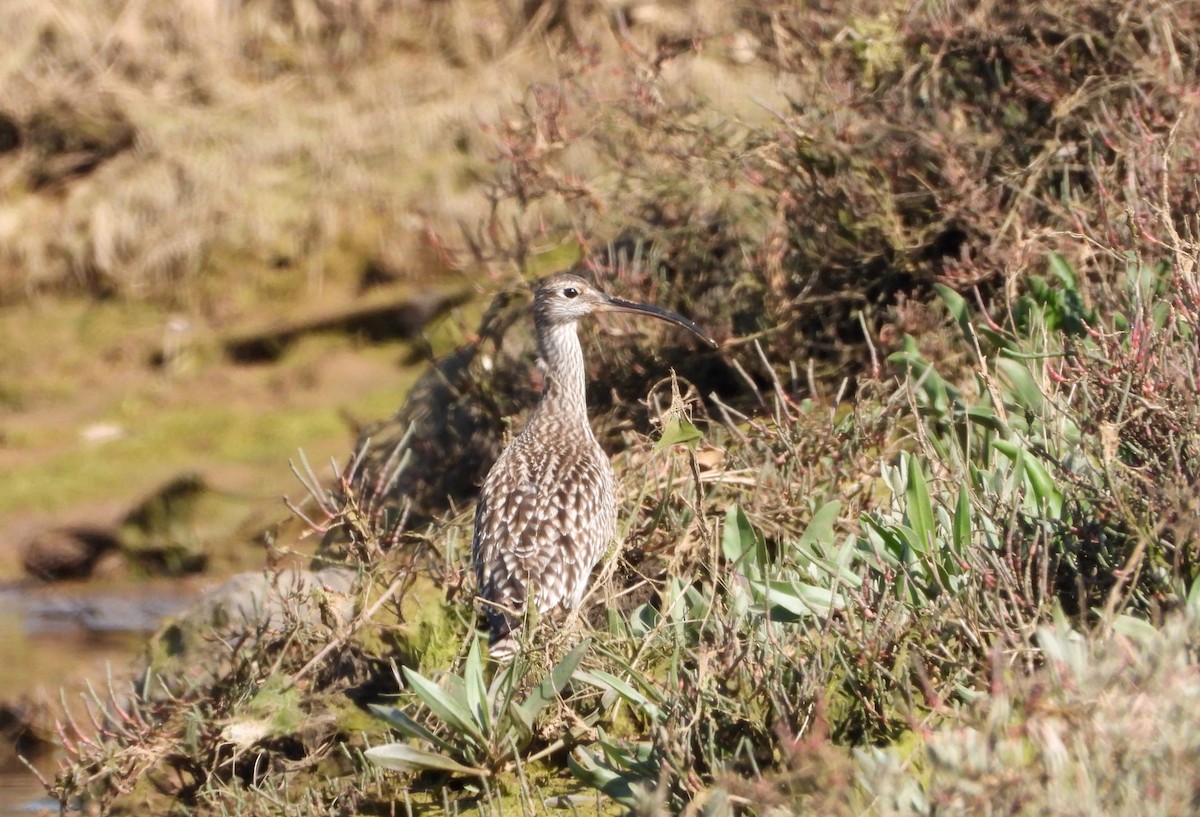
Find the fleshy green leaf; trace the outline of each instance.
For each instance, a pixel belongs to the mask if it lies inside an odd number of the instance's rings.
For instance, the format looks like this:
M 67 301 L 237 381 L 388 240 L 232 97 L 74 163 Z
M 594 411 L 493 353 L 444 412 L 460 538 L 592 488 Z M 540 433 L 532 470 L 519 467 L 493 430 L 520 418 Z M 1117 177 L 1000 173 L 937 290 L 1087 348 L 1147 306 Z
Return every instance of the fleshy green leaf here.
M 1115 617 L 1112 622 L 1112 627 L 1115 632 L 1132 640 L 1144 643 L 1152 643 L 1162 639 L 1162 634 L 1153 624 L 1142 618 L 1123 614 Z
M 531 693 L 529 697 L 519 707 L 526 720 L 531 723 L 549 703 L 557 699 L 560 692 L 570 679 L 590 646 L 590 640 L 584 640 L 567 654 L 550 672 Z
M 385 768 L 405 772 L 419 772 L 432 770 L 483 777 L 488 776 L 488 772 L 483 769 L 463 765 L 444 755 L 422 749 L 403 743 L 393 743 L 370 748 L 363 753 L 372 762 Z
M 623 774 L 600 762 L 590 753 L 580 746 L 568 756 L 568 768 L 577 779 L 628 808 L 636 808 L 640 803 L 639 791 L 633 787 L 640 781 L 628 774 Z
M 956 552 L 961 555 L 965 553 L 971 542 L 971 513 L 970 499 L 967 486 L 960 486 L 952 527 L 953 544 Z
M 534 733 L 534 723 L 516 701 L 510 701 L 508 708 L 509 720 L 508 724 L 509 736 L 513 738 L 515 746 L 519 752 L 532 740 Z
M 480 726 L 481 733 L 485 735 L 491 733 L 491 716 L 487 690 L 484 679 L 479 646 L 479 638 L 474 638 L 471 643 L 466 660 L 464 670 L 465 695 L 467 706 L 476 723 Z
M 1052 252 L 1049 256 L 1048 261 L 1051 272 L 1055 275 L 1068 290 L 1078 290 L 1078 280 L 1075 272 L 1065 257 L 1056 252 Z
M 921 354 L 914 339 L 906 335 L 903 349 L 892 354 L 887 358 L 888 362 L 909 372 L 911 382 L 918 385 L 925 394 L 928 405 L 936 414 L 943 415 L 947 412 L 953 399 L 957 401 L 957 392 L 941 377 L 930 363 Z
M 1037 457 L 1027 454 L 1024 461 L 1025 472 L 1029 480 L 1033 492 L 1039 503 L 1049 514 L 1051 518 L 1061 518 L 1062 513 L 1063 495 L 1056 487 L 1053 479 L 1046 468 Z
M 483 746 L 487 743 L 464 700 L 455 700 L 453 696 L 433 682 L 405 666 L 402 671 L 410 687 L 430 710 L 450 726 L 461 733 L 473 739 L 477 746 Z
M 991 406 L 973 406 L 966 409 L 965 413 L 968 420 L 989 430 L 995 432 L 1001 432 L 1005 431 L 1004 425 L 996 415 Z
M 834 524 L 837 520 L 840 509 L 840 501 L 831 501 L 820 507 L 814 514 L 799 541 L 799 546 L 807 550 L 811 550 L 818 545 L 822 551 L 829 547 L 832 547 L 835 539 Z
M 936 543 L 936 530 L 934 514 L 928 488 L 920 461 L 914 456 L 906 453 L 907 469 L 906 502 L 908 519 L 919 543 L 914 549 L 921 554 L 927 553 Z
M 862 586 L 862 577 L 849 569 L 851 563 L 859 551 L 857 547 L 858 540 L 856 536 L 852 534 L 847 536 L 842 546 L 838 551 L 833 562 L 837 577 L 856 589 Z
M 841 606 L 841 598 L 833 590 L 799 582 L 780 580 L 762 582 L 750 580 L 750 585 L 755 592 L 773 608 L 780 608 L 796 620 L 817 615 L 826 615 L 833 609 Z
M 615 676 L 603 671 L 581 671 L 574 672 L 574 677 L 578 680 L 596 687 L 606 692 L 611 692 L 631 705 L 641 710 L 652 720 L 658 720 L 661 713 L 660 708 L 644 694 L 627 682 Z
M 868 531 L 876 537 L 881 548 L 878 554 L 897 568 L 902 568 L 912 560 L 909 546 L 906 541 L 897 534 L 893 526 L 887 525 L 872 516 L 862 516 L 862 521 Z
M 1022 362 L 1006 357 L 998 357 L 994 362 L 994 366 L 1009 386 L 1010 392 L 1017 402 L 1022 408 L 1036 413 L 1041 410 L 1043 402 L 1043 395 L 1028 368 Z
M 749 565 L 762 566 L 766 561 L 765 546 L 742 509 L 737 505 L 732 505 L 727 511 L 722 533 L 722 549 L 726 558 L 736 566 L 743 567 Z
M 1022 446 L 1008 440 L 995 440 L 991 443 L 994 448 L 1013 462 L 1027 482 L 1039 508 L 1052 518 L 1062 518 L 1063 494 L 1057 488 L 1049 472 L 1037 457 Z
M 934 288 L 954 319 L 967 342 L 972 344 L 972 330 L 969 312 L 966 301 L 958 292 L 943 284 L 935 283 Z
M 898 537 L 905 543 L 908 557 L 905 563 L 907 568 L 915 574 L 923 571 L 918 557 L 926 554 L 928 549 L 925 539 L 917 534 L 912 527 L 905 525 L 893 525 L 893 529 Z
M 698 440 L 703 439 L 703 433 L 685 417 L 678 413 L 672 413 L 663 426 L 662 434 L 654 446 L 654 450 L 658 451 L 671 446 L 682 444 L 694 449 Z
M 452 754 L 455 750 L 452 745 L 409 716 L 398 707 L 371 704 L 370 708 L 377 715 L 381 717 L 406 736 L 427 741 L 441 750 Z
M 1200 576 L 1193 581 L 1187 596 L 1187 607 L 1195 614 L 1200 614 Z

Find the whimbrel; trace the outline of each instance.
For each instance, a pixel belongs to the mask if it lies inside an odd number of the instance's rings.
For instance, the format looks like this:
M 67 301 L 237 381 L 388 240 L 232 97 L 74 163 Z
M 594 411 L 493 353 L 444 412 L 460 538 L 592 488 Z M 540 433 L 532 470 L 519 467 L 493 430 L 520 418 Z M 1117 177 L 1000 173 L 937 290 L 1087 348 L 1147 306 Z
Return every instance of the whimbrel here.
M 536 288 L 533 309 L 537 347 L 546 372 L 542 396 L 526 427 L 501 455 L 488 474 L 477 505 L 472 558 L 490 630 L 490 655 L 499 662 L 512 658 L 517 646 L 515 636 L 530 598 L 539 614 L 558 617 L 580 606 L 592 570 L 616 534 L 616 480 L 608 457 L 595 439 L 587 417 L 584 356 L 577 332 L 577 321 L 597 311 L 621 311 L 656 317 L 685 327 L 715 349 L 717 342 L 690 320 L 671 311 L 606 295 L 575 274 L 561 273 L 544 278 Z

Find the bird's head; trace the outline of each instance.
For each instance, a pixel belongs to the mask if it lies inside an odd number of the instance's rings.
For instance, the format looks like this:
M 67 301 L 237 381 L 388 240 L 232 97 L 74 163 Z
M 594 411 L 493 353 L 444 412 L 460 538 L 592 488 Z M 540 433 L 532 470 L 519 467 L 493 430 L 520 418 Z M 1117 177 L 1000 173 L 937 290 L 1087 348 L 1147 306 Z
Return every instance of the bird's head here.
M 694 322 L 674 312 L 651 305 L 634 302 L 607 295 L 579 276 L 572 273 L 558 273 L 541 280 L 535 290 L 534 307 L 535 323 L 545 329 L 573 323 L 590 314 L 603 311 L 616 311 L 650 316 L 676 324 L 691 331 L 712 348 L 717 348 L 718 343 Z

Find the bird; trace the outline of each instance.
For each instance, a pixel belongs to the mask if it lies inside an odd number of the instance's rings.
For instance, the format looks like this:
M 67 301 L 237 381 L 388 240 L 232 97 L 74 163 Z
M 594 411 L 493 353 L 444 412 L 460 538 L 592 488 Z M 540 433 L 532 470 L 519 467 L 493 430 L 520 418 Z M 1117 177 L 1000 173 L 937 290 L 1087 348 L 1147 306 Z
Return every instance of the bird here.
M 575 273 L 563 272 L 544 277 L 534 289 L 533 314 L 537 349 L 545 375 L 542 394 L 528 422 L 497 459 L 483 482 L 476 508 L 472 555 L 478 595 L 489 627 L 489 657 L 499 663 L 510 661 L 519 649 L 518 634 L 530 601 L 540 616 L 559 620 L 581 604 L 593 569 L 615 536 L 617 516 L 617 487 L 611 463 L 595 437 L 587 416 L 585 363 L 577 328 L 579 321 L 597 312 L 624 312 L 654 317 L 686 328 L 714 350 L 719 343 L 690 319 L 660 307 L 609 296 Z

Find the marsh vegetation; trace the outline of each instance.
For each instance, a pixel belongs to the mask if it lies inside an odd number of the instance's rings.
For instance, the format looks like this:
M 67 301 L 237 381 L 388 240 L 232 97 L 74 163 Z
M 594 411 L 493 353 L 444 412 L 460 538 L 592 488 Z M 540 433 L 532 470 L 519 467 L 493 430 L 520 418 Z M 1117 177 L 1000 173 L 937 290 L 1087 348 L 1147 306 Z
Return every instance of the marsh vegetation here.
M 297 457 L 285 534 L 267 535 L 272 570 L 253 587 L 256 614 L 212 601 L 157 633 L 135 678 L 98 689 L 61 724 L 64 759 L 48 787 L 65 808 L 117 814 L 637 813 L 642 814 L 1184 814 L 1200 799 L 1198 515 L 1200 474 L 1200 231 L 1196 177 L 1200 143 L 1200 15 L 1185 4 L 1100 0 L 1034 2 L 664 3 L 247 2 L 239 4 L 5 6 L 0 27 L 14 46 L 0 96 L 13 143 L 3 156 L 0 295 L 9 318 L 40 309 L 141 316 L 146 338 L 172 313 L 201 323 L 201 340 L 129 371 L 180 361 L 174 375 L 201 392 L 244 365 L 221 355 L 263 325 L 323 326 L 267 365 L 282 386 L 317 395 L 329 372 L 363 355 L 413 387 L 394 417 L 318 434 L 338 464 Z M 525 287 L 530 278 L 575 264 L 618 296 L 655 302 L 694 318 L 723 342 L 713 353 L 654 327 L 611 321 L 585 332 L 593 422 L 621 481 L 620 543 L 602 563 L 583 614 L 566 629 L 527 627 L 530 646 L 508 669 L 491 667 L 482 653 L 468 563 L 473 497 L 480 479 L 538 394 Z M 416 341 L 330 331 L 327 310 L 379 289 L 446 286 L 448 315 Z M 76 370 L 44 368 L 31 350 L 14 354 L 1 398 L 15 413 L 75 387 Z

